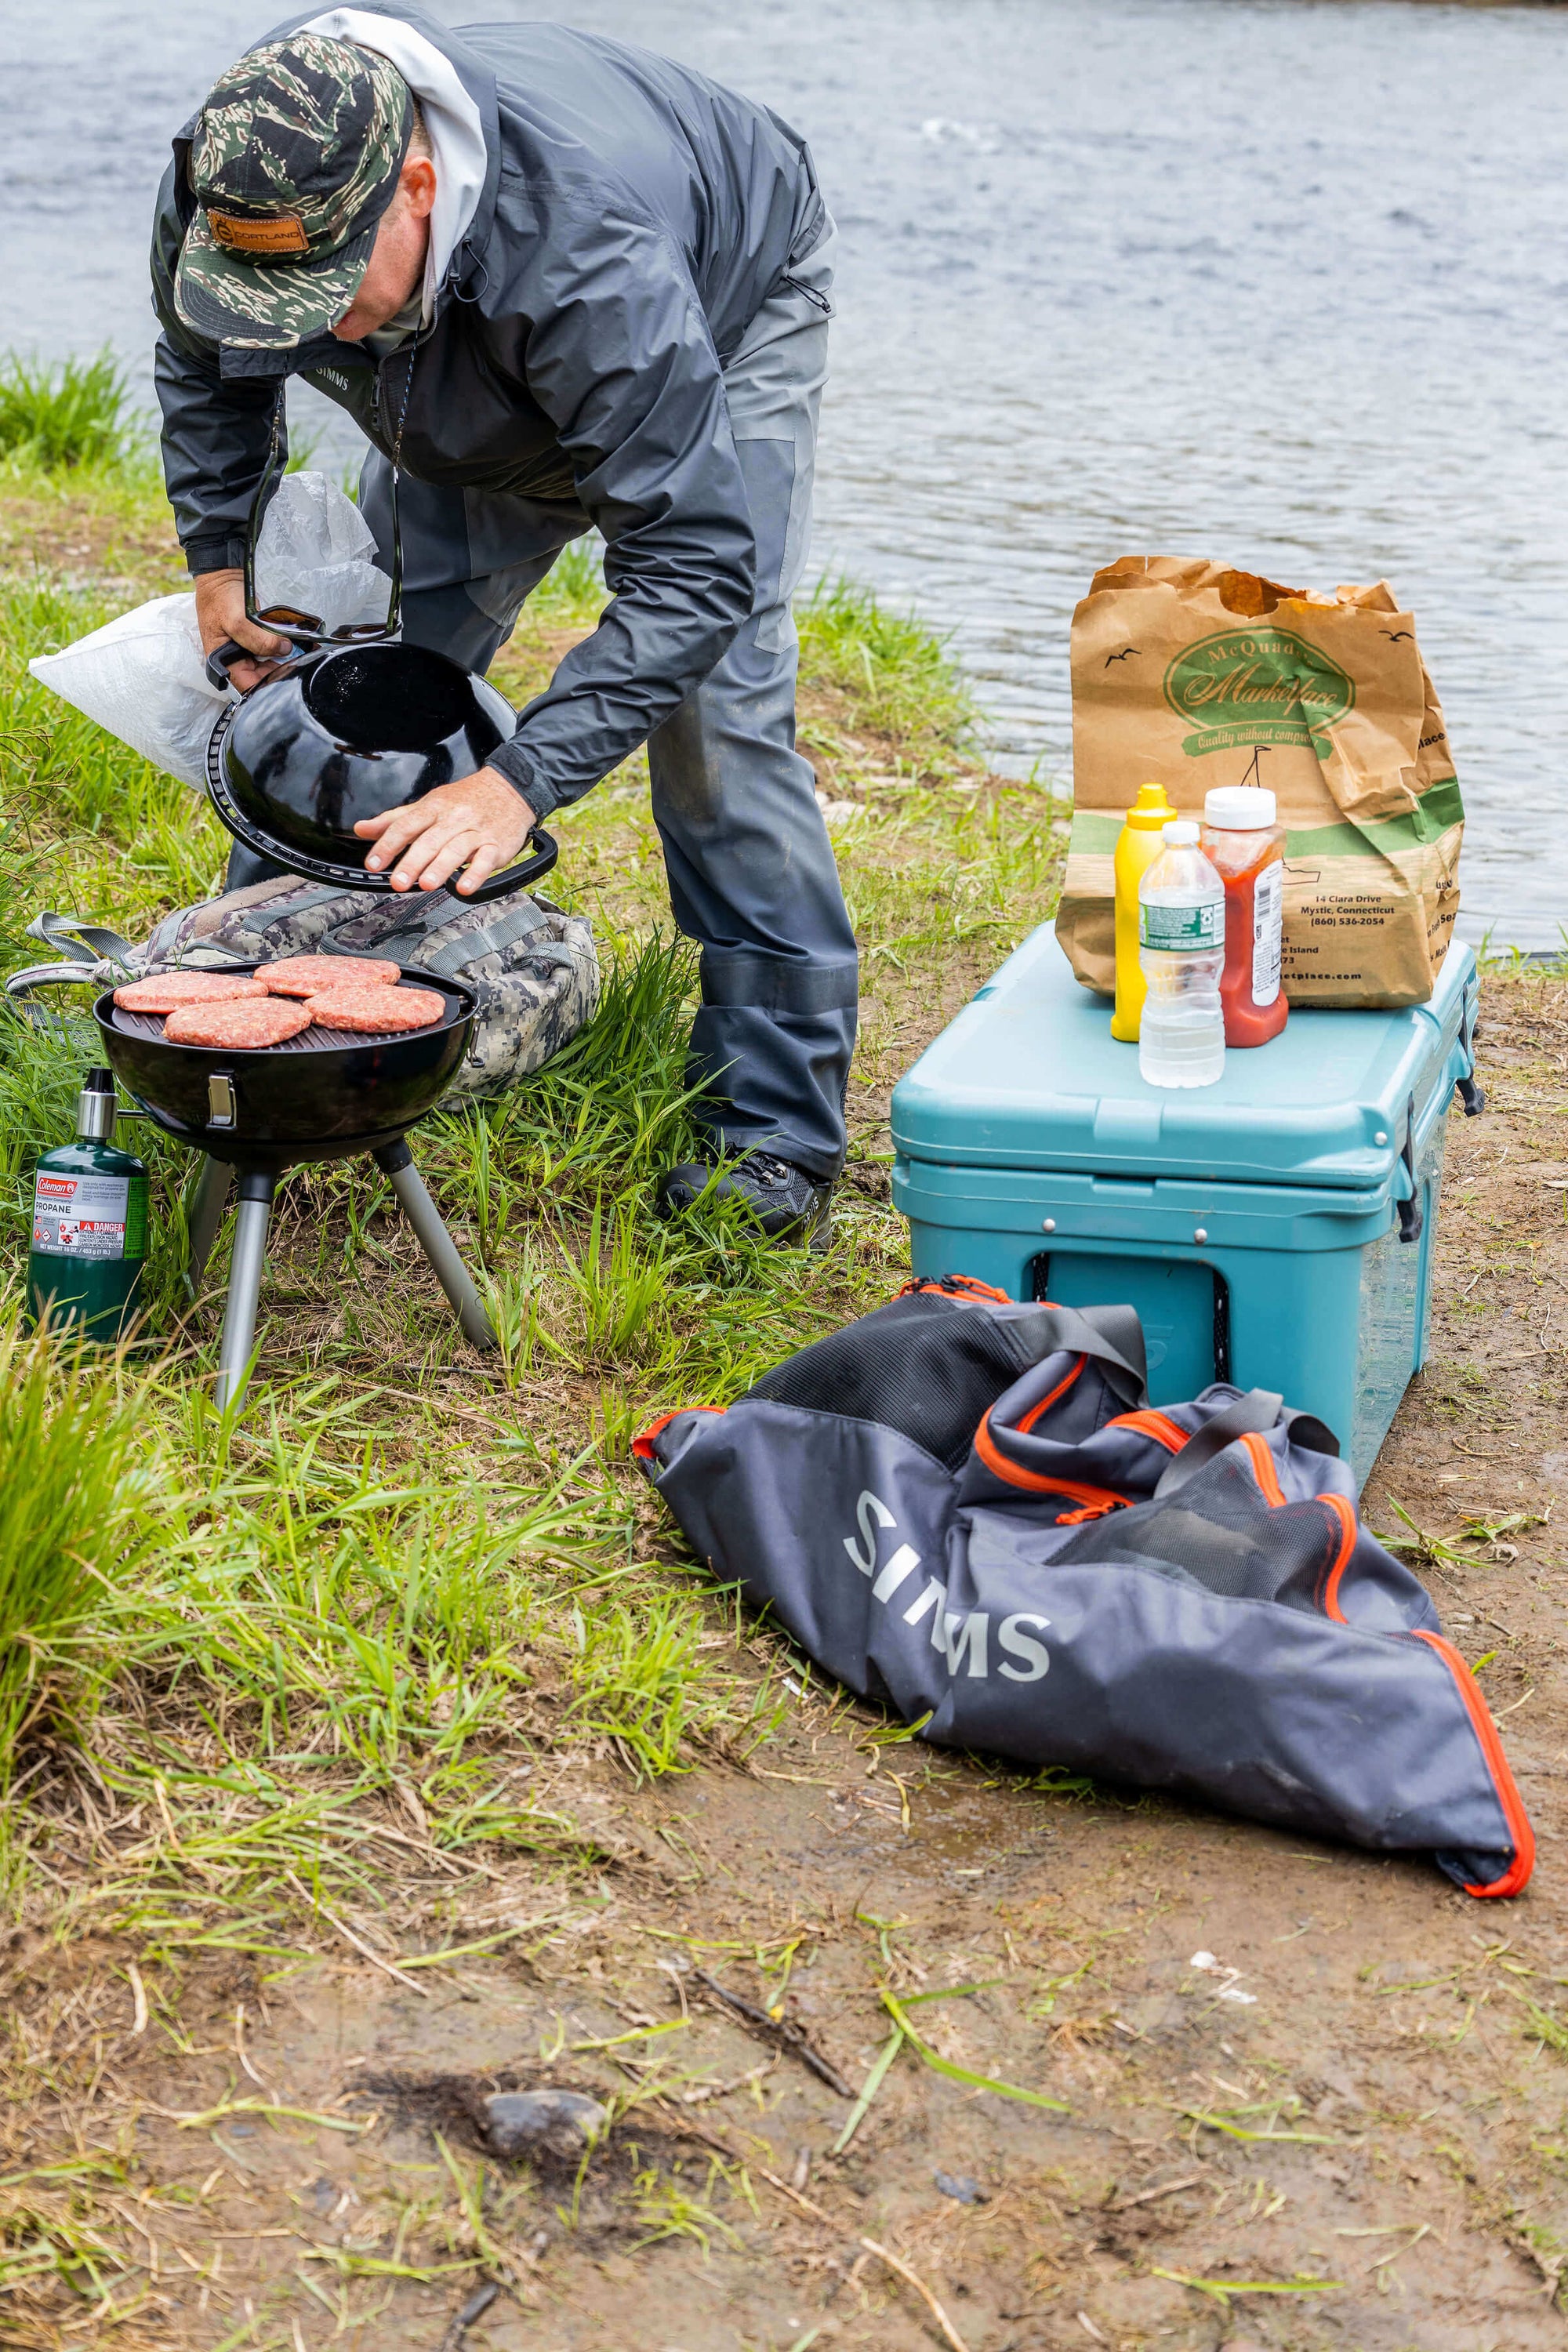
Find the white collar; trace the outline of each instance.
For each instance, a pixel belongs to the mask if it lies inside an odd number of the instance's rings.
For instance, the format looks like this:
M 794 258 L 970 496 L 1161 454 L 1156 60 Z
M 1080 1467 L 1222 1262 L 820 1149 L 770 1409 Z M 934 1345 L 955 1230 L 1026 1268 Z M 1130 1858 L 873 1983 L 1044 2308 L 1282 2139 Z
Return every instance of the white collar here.
M 419 100 L 431 142 L 437 189 L 430 221 L 422 299 L 422 324 L 429 324 L 437 294 L 452 257 L 472 221 L 485 181 L 488 159 L 480 113 L 451 63 L 426 36 L 396 19 L 361 9 L 339 7 L 313 20 L 303 30 L 355 45 L 384 57 L 403 77 Z

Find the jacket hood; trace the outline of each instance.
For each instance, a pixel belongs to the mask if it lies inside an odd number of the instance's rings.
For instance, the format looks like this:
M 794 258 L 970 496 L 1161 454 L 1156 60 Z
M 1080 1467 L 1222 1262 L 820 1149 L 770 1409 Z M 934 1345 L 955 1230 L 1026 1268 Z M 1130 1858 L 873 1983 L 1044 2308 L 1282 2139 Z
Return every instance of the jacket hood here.
M 447 58 L 479 111 L 486 152 L 485 177 L 474 214 L 447 266 L 444 286 L 437 291 L 437 307 L 470 274 L 492 231 L 500 164 L 499 109 L 494 72 L 458 34 L 411 0 L 353 0 L 365 13 L 398 20 L 419 33 Z M 174 136 L 175 180 L 183 214 L 191 205 L 188 161 L 200 110 Z M 298 9 L 247 46 L 254 48 L 289 37 L 321 16 L 328 0 L 316 0 L 316 5 Z M 257 353 L 255 373 L 290 373 L 297 362 L 294 352 Z

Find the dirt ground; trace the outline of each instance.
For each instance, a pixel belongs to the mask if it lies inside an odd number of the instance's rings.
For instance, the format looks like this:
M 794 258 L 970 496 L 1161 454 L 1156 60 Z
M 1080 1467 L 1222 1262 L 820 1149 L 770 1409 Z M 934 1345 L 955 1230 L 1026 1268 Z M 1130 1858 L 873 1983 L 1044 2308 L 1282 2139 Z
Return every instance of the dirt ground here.
M 1488 1115 L 1451 1120 L 1430 1351 L 1363 1499 L 1372 1525 L 1405 1541 L 1498 1715 L 1542 1843 L 1533 1885 L 1511 1905 L 1479 1906 L 1426 1866 L 1340 1851 L 1126 1792 L 1046 1785 L 885 1738 L 881 1721 L 813 1687 L 744 1769 L 717 1763 L 639 1789 L 612 1758 L 565 1751 L 537 1795 L 592 1828 L 601 1858 L 589 1871 L 435 1856 L 394 1919 L 321 1914 L 315 1942 L 170 1958 L 17 1935 L 4 1962 L 16 2099 L 0 2114 L 0 2161 L 50 2230 L 81 2229 L 79 2309 L 57 2287 L 0 2317 L 0 2344 L 221 2351 L 353 2343 L 391 2352 L 1067 2352 L 1069 2347 L 1340 2347 L 1347 2352 L 1529 2352 L 1563 2341 L 1559 2269 L 1568 2253 L 1568 1689 L 1563 1683 L 1564 1292 L 1568 1286 L 1568 990 L 1518 975 L 1488 983 L 1480 1052 Z M 591 2158 L 507 2164 L 485 2147 L 488 2095 L 563 2085 L 611 2103 L 611 2127 Z M 1062 2104 L 1059 2111 L 945 2076 L 905 2043 L 841 2155 L 851 2105 L 808 2061 L 858 2090 L 891 2029 L 882 1998 L 952 1991 L 907 2012 L 936 2060 Z M 92 2231 L 122 2264 L 109 2317 L 95 2282 Z M 403 1863 L 420 1847 L 415 1800 L 385 1830 Z

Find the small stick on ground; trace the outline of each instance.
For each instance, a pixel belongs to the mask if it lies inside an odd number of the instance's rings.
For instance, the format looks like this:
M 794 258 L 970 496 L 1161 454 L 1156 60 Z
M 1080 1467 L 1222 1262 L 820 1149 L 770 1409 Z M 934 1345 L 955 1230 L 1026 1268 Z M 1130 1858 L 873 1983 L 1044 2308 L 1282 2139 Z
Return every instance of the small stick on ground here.
M 918 2294 L 930 2309 L 952 2352 L 968 2352 L 968 2348 L 961 2338 L 941 2303 L 908 2264 L 882 2245 L 863 2236 L 858 2242 L 863 2248 L 889 2266 Z
M 488 2281 L 472 2292 L 453 2316 L 441 2340 L 439 2352 L 461 2352 L 468 2328 L 488 2310 L 497 2298 L 500 2289 L 494 2281 Z
M 694 1968 L 690 1974 L 721 2001 L 779 2047 L 795 2056 L 840 2097 L 852 2100 L 856 2094 L 837 2069 L 814 2047 L 802 2028 L 793 2022 L 774 2018 L 767 2011 L 727 1989 L 701 1968 Z
M 427 2000 L 432 1997 L 428 1988 L 377 1954 L 371 1946 L 321 1903 L 314 1901 L 291 1870 L 285 1870 L 284 1876 L 298 1895 L 347 1942 L 383 1973 Z
M 684 2137 L 695 2139 L 729 2161 L 758 2172 L 761 2178 L 795 2205 L 832 2228 L 837 2226 L 831 2216 L 820 2205 L 779 2178 L 776 2174 L 733 2147 L 727 2139 L 679 2116 L 665 2098 L 655 2095 L 649 2103 L 670 2118 L 675 2129 Z
M 1116 2212 L 1125 2211 L 1184 2189 L 1201 2185 L 1201 2176 L 1184 2176 L 1151 2188 L 1131 2197 L 1116 2200 L 1108 2210 Z
M 832 2218 L 822 2207 L 764 2167 L 758 2165 L 755 2168 L 763 2179 L 793 2203 L 820 2221 L 833 2226 Z

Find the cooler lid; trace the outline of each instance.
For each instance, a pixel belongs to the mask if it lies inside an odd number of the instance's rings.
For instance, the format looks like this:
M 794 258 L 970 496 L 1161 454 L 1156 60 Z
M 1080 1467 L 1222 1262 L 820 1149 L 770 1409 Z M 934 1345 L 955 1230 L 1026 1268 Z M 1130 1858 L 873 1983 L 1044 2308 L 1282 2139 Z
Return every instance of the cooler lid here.
M 1344 1187 L 1365 1191 L 1393 1181 L 1414 1103 L 1417 1121 L 1435 1091 L 1468 1073 L 1477 984 L 1474 955 L 1460 942 L 1450 947 L 1428 1004 L 1394 1012 L 1292 1010 L 1285 1031 L 1263 1047 L 1228 1051 L 1223 1079 L 1204 1089 L 1161 1089 L 1140 1079 L 1137 1047 L 1110 1038 L 1110 1003 L 1079 985 L 1047 923 L 1032 935 L 900 1080 L 892 1097 L 891 1129 L 898 1152 L 928 1162 Z

